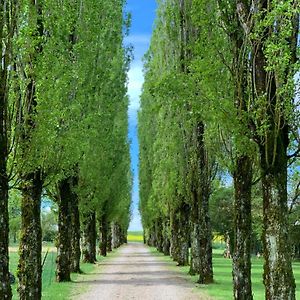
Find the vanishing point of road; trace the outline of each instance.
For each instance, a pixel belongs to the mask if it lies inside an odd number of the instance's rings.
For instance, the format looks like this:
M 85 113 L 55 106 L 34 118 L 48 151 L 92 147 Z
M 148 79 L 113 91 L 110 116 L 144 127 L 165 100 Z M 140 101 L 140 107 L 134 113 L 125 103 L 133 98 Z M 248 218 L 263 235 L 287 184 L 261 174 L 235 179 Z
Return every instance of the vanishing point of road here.
M 89 275 L 85 275 L 85 280 L 79 284 L 87 287 L 85 294 L 72 298 L 79 300 L 92 300 L 96 299 L 103 300 L 111 300 L 118 299 L 127 300 L 131 299 L 142 300 L 209 300 L 210 298 L 196 290 L 195 285 L 187 280 L 180 272 L 171 269 L 171 263 L 165 261 L 151 253 L 148 247 L 140 243 L 130 243 L 120 248 L 117 255 L 98 264 L 95 274 Z

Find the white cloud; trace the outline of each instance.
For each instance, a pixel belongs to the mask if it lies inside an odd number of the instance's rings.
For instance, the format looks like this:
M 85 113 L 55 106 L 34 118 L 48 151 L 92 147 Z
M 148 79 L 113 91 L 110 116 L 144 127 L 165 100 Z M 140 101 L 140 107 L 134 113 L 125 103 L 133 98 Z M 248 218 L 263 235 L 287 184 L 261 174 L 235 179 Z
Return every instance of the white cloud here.
M 137 212 L 138 213 L 134 213 L 128 229 L 130 231 L 139 231 L 143 230 L 143 227 L 142 227 L 140 214 Z
M 134 64 L 133 64 L 128 73 L 128 94 L 130 99 L 129 110 L 137 111 L 138 110 L 140 106 L 140 102 L 139 98 L 141 93 L 142 87 L 144 80 L 142 69 L 142 64 L 140 63 L 136 63 Z

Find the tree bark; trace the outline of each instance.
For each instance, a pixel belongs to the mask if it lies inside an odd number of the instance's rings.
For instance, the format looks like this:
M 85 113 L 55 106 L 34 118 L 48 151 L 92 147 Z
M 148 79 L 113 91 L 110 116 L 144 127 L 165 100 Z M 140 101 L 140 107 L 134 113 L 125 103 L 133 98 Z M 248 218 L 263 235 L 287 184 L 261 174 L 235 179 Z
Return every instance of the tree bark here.
M 70 272 L 71 274 L 71 232 L 70 228 L 71 222 L 71 209 L 72 193 L 70 183 L 70 178 L 66 178 L 61 181 L 58 186 L 59 191 L 58 216 L 58 220 L 57 253 L 56 264 L 57 262 L 56 274 L 56 278 L 57 282 L 64 282 L 71 281 Z
M 99 226 L 100 242 L 99 247 L 101 257 L 102 256 L 107 256 L 107 243 L 108 227 L 107 218 L 105 213 L 102 213 L 102 214 L 99 220 Z
M 191 223 L 192 227 L 191 238 L 191 261 L 190 274 L 199 274 L 198 284 L 208 284 L 213 282 L 212 253 L 212 237 L 209 210 L 209 203 L 211 179 L 210 168 L 207 153 L 205 146 L 204 137 L 205 130 L 204 123 L 200 121 L 198 121 L 195 127 L 194 131 L 196 163 L 190 166 L 192 170 L 191 195 L 192 195 L 191 216 Z
M 189 223 L 189 218 L 190 208 L 188 204 L 182 203 L 180 207 L 173 214 L 171 221 L 171 254 L 173 259 L 177 262 L 178 266 L 184 266 L 188 265 L 189 261 L 189 229 L 190 231 Z
M 116 223 L 113 223 L 112 226 L 112 246 L 114 249 L 120 247 L 121 243 L 121 230 L 120 226 Z
M 155 229 L 156 243 L 156 247 L 159 252 L 163 252 L 163 224 L 161 219 L 160 218 L 156 220 L 155 225 Z
M 251 234 L 252 230 L 251 203 L 252 173 L 252 166 L 251 159 L 245 155 L 237 158 L 236 163 L 236 169 L 233 176 L 234 178 L 235 198 L 234 208 L 234 223 L 235 235 L 233 261 L 233 282 L 234 298 L 238 300 L 249 300 L 253 299 L 252 293 L 251 276 Z
M 107 235 L 107 252 L 112 252 L 112 237 L 111 224 L 109 224 L 107 232 L 108 232 Z
M 9 124 L 8 117 L 8 67 L 10 63 L 11 45 L 14 33 L 16 18 L 16 1 L 9 1 L 11 2 L 2 1 L 0 5 L 0 51 L 1 55 L 0 78 L 0 267 L 0 299 L 11 299 L 12 295 L 10 283 L 9 266 L 9 254 L 8 250 L 9 244 L 9 225 L 8 202 L 9 179 L 8 178 L 7 169 L 8 147 L 7 132 L 13 124 Z
M 80 266 L 81 251 L 80 246 L 80 240 L 81 234 L 80 227 L 79 206 L 79 199 L 77 194 L 74 190 L 74 189 L 78 184 L 78 179 L 74 177 L 70 180 L 72 180 L 72 185 L 71 190 L 72 198 L 70 202 L 71 210 L 71 224 L 70 228 L 71 232 L 71 258 L 70 256 L 71 264 L 71 272 L 77 273 L 81 273 Z
M 277 110 L 278 105 L 284 105 L 284 100 L 281 95 L 277 94 L 277 86 L 275 74 L 269 73 L 265 70 L 266 62 L 262 41 L 253 41 L 254 47 L 253 51 L 256 55 L 253 59 L 253 79 L 258 96 L 267 95 L 268 102 L 265 106 L 268 123 L 268 127 L 265 131 L 264 136 L 264 141 L 259 140 L 258 143 L 260 154 L 260 163 L 262 178 L 263 202 L 263 243 L 265 263 L 264 268 L 264 283 L 266 291 L 266 299 L 278 300 L 280 299 L 295 300 L 295 282 L 293 274 L 290 243 L 288 230 L 289 228 L 288 217 L 287 194 L 287 150 L 289 142 L 289 128 L 283 111 L 279 116 Z M 267 2 L 263 2 L 264 7 L 268 5 Z M 277 124 L 281 124 L 280 128 Z M 279 119 L 275 118 L 276 115 Z
M 41 198 L 43 183 L 41 177 L 41 173 L 39 171 L 27 174 L 22 178 L 21 189 L 22 193 L 21 206 L 22 213 L 21 218 L 22 221 L 19 251 L 20 255 L 18 269 L 19 284 L 18 289 L 20 299 L 24 300 L 37 299 L 41 299 L 42 283 L 41 252 L 42 254 L 42 237 L 40 216 Z
M 197 223 L 198 215 L 198 207 L 193 207 L 191 213 L 191 257 L 189 274 L 192 275 L 200 274 L 200 264 L 201 266 L 200 260 L 201 262 L 200 249 L 199 239 L 200 233 L 200 226 L 198 222 Z M 192 201 L 195 203 L 195 200 Z
M 85 213 L 83 217 L 83 250 L 82 248 L 83 256 L 83 261 L 86 263 L 94 263 L 97 261 L 96 258 L 96 236 L 97 238 L 96 229 L 96 216 L 94 212 L 88 212 L 90 213 Z
M 266 299 L 286 299 L 291 300 L 295 299 L 295 282 L 292 267 L 291 250 L 289 236 L 288 210 L 287 201 L 287 159 L 286 146 L 282 143 L 287 137 L 283 133 L 278 137 L 277 146 L 277 154 L 274 166 L 271 168 L 266 165 L 265 156 L 265 148 L 262 152 L 261 156 L 262 164 L 261 162 L 263 176 L 262 178 L 263 200 L 263 211 L 264 215 L 263 220 L 263 244 L 265 261 L 264 270 L 264 282 L 266 289 Z
M 12 295 L 9 277 L 9 256 L 8 252 L 9 238 L 9 227 L 8 204 L 8 191 L 7 160 L 7 143 L 6 128 L 7 106 L 6 85 L 7 75 L 6 70 L 2 69 L 0 71 L 0 266 L 1 264 L 0 273 L 0 299 L 11 299 Z M 3 38 L 2 34 L 3 28 L 0 28 L 1 32 L 0 41 L 1 45 L 0 48 L 1 54 L 3 49 L 2 48 Z M 3 6 L 1 3 L 0 9 L 1 7 L 0 14 L 3 19 Z M 4 21 L 1 20 L 1 24 Z
M 165 256 L 169 256 L 170 254 L 170 245 L 169 228 L 169 220 L 166 220 L 163 224 L 163 252 Z
M 22 213 L 21 220 L 22 218 L 21 234 L 19 250 L 20 255 L 18 269 L 19 286 L 18 287 L 19 296 L 21 300 L 41 299 L 42 283 L 42 268 L 41 263 L 42 241 L 40 214 L 41 196 L 43 185 L 43 175 L 39 165 L 35 170 L 21 170 L 19 176 L 21 180 L 20 187 L 22 194 L 21 207 Z M 26 148 L 36 125 L 34 121 L 34 117 L 36 113 L 37 102 L 36 93 L 36 83 L 35 68 L 37 57 L 42 51 L 42 38 L 44 29 L 42 19 L 42 7 L 40 2 L 30 1 L 28 4 L 29 11 L 28 16 L 28 23 L 30 27 L 31 34 L 39 40 L 34 50 L 29 50 L 27 54 L 31 57 L 31 61 L 26 62 L 26 72 L 28 83 L 26 87 L 26 92 L 23 101 L 21 120 L 22 122 L 21 126 L 22 132 L 20 138 L 20 150 L 22 159 L 26 162 Z
M 6 159 L 3 159 L 2 142 L 0 136 L 0 198 L 0 266 L 1 264 L 0 273 L 0 299 L 10 299 L 12 298 L 10 282 L 9 269 L 9 255 L 8 251 L 9 241 L 9 227 L 8 204 L 8 179 L 6 173 Z

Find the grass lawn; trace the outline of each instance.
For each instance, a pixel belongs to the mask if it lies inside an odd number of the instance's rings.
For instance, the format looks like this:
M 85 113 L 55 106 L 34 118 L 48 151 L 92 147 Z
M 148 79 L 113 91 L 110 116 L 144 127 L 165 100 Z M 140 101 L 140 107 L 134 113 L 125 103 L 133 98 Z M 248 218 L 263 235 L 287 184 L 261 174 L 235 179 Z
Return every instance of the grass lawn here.
M 129 231 L 127 237 L 128 242 L 143 242 L 143 231 Z
M 86 274 L 90 274 L 93 273 L 97 266 L 93 264 L 81 264 L 81 269 L 83 272 L 83 274 L 72 274 L 71 276 L 72 282 L 60 283 L 55 282 L 56 258 L 56 251 L 51 247 L 46 260 L 43 271 L 42 280 L 42 299 L 53 300 L 65 300 L 69 299 L 74 295 L 84 293 L 88 287 L 87 288 L 84 284 L 84 288 L 79 282 L 85 281 Z M 18 255 L 17 248 L 12 247 L 10 253 L 10 269 L 13 274 L 17 277 L 16 275 L 19 256 Z M 12 285 L 13 296 L 13 300 L 19 299 L 17 291 L 17 283 Z M 108 259 L 116 254 L 118 250 L 114 250 L 113 253 L 108 253 Z M 97 258 L 98 262 L 107 259 L 99 256 Z M 43 252 L 43 256 L 46 254 Z
M 213 250 L 213 261 L 214 275 L 215 283 L 210 285 L 198 285 L 198 288 L 202 291 L 213 297 L 215 299 L 222 300 L 226 300 L 233 299 L 232 284 L 232 263 L 231 259 L 225 259 L 222 255 L 224 250 Z M 252 260 L 252 283 L 253 295 L 255 300 L 261 300 L 265 299 L 264 292 L 264 287 L 262 279 L 263 269 L 263 258 L 257 259 L 255 256 Z M 293 265 L 294 274 L 296 281 L 297 288 L 296 289 L 296 299 L 300 299 L 300 262 L 294 262 Z M 197 281 L 197 276 L 192 276 L 188 275 L 189 267 L 177 267 L 175 262 L 174 264 L 174 269 L 178 269 L 182 272 L 193 282 Z M 162 254 L 157 252 L 156 248 L 151 248 L 152 252 L 161 257 L 161 259 L 170 261 L 172 258 L 167 257 Z

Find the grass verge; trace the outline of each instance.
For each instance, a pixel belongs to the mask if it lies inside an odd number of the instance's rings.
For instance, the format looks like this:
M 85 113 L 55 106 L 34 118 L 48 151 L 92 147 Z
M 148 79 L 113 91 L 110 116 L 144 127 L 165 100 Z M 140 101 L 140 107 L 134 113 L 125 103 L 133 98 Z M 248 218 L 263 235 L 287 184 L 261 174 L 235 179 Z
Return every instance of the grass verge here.
M 56 259 L 56 252 L 51 248 L 46 259 L 43 271 L 42 278 L 42 299 L 53 300 L 64 300 L 71 299 L 72 296 L 81 294 L 87 291 L 90 287 L 83 282 L 91 279 L 101 273 L 101 268 L 99 267 L 99 263 L 105 260 L 109 259 L 113 257 L 117 254 L 118 250 L 114 250 L 113 252 L 109 253 L 106 258 L 100 257 L 102 256 L 97 256 L 98 264 L 90 264 L 82 263 L 81 266 L 82 274 L 71 274 L 71 282 L 67 282 L 59 283 L 55 281 Z M 17 250 L 14 246 L 10 252 L 10 269 L 17 279 L 17 268 L 19 257 Z M 12 285 L 13 298 L 11 299 L 15 300 L 19 299 L 17 289 L 18 284 L 16 283 Z M 46 254 L 43 252 L 43 256 Z
M 215 283 L 210 285 L 202 285 L 196 284 L 197 288 L 198 289 L 207 294 L 218 300 L 226 300 L 233 299 L 232 282 L 232 259 L 226 259 L 222 256 L 223 250 L 213 250 L 213 263 L 214 277 Z M 263 270 L 263 259 L 254 257 L 252 260 L 252 284 L 253 296 L 254 300 L 261 300 L 265 299 L 265 295 L 263 282 L 262 278 Z M 300 262 L 293 262 L 293 269 L 296 282 L 296 299 L 300 299 Z M 176 269 L 185 274 L 187 279 L 195 284 L 198 278 L 197 276 L 191 276 L 188 274 L 189 270 L 189 267 L 177 267 L 175 262 L 173 262 L 172 269 Z M 155 249 L 155 248 L 151 248 L 151 252 L 165 261 L 172 261 L 171 258 L 160 253 Z

